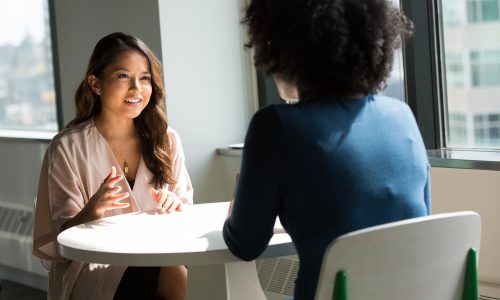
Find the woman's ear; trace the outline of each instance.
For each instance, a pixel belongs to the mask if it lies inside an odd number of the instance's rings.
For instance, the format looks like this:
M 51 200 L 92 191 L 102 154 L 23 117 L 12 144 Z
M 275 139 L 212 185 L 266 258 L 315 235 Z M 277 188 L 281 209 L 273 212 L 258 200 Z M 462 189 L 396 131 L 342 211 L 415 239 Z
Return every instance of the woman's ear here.
M 95 75 L 92 74 L 88 76 L 87 80 L 89 85 L 95 94 L 99 95 L 101 94 L 101 90 L 99 80 Z
M 295 102 L 299 101 L 299 95 L 298 90 L 295 84 L 291 83 L 278 74 L 275 74 L 273 77 L 279 94 L 281 98 L 285 101 L 290 102 Z

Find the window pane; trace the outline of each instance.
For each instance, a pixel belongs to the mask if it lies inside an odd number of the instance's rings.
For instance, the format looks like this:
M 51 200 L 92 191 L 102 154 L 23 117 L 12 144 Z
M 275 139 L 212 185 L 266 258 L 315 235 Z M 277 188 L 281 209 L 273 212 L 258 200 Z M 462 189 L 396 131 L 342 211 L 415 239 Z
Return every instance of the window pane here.
M 478 4 L 476 0 L 468 0 L 467 3 L 467 11 L 468 21 L 471 22 L 476 22 L 478 19 L 477 12 L 478 14 L 477 6 Z M 446 5 L 451 5 L 448 3 L 453 2 L 453 0 L 443 0 L 444 3 L 446 3 Z M 447 18 L 443 16 L 444 20 L 445 19 Z M 461 0 L 456 0 L 459 1 Z M 445 13 L 447 12 L 442 12 Z
M 467 0 L 467 21 L 473 23 L 477 22 L 498 21 L 499 19 L 499 5 L 498 0 Z M 446 0 L 446 4 L 444 3 L 445 1 L 443 0 L 443 14 L 449 14 L 449 12 L 444 9 L 446 6 L 451 5 L 450 1 Z M 458 5 L 456 3 L 462 2 L 464 0 L 456 0 L 454 5 Z M 444 17 L 443 15 L 443 19 L 451 18 L 451 16 Z
M 464 23 L 465 15 L 465 10 L 464 3 L 453 1 L 448 1 L 443 3 L 443 22 L 448 25 L 450 26 L 459 25 Z
M 442 7 L 453 6 L 462 7 L 466 9 L 467 22 L 458 25 L 445 22 L 449 10 L 443 9 L 443 27 L 444 56 L 446 75 L 446 102 L 448 115 L 446 117 L 446 147 L 467 147 L 496 148 L 500 147 L 500 42 L 499 38 L 500 34 L 499 9 L 499 0 L 441 0 Z M 455 116 L 462 116 L 460 120 Z
M 54 132 L 58 130 L 56 115 L 56 106 L 50 34 L 50 26 L 48 8 L 48 0 L 25 0 L 21 1 L 0 1 L 0 28 L 9 29 L 0 31 L 0 136 L 3 130 L 30 131 L 45 131 Z
M 387 86 L 384 91 L 381 92 L 382 94 L 402 100 L 406 100 L 405 89 L 404 65 L 403 60 L 403 53 L 401 47 L 395 52 L 394 59 L 394 63 L 393 68 L 389 77 L 387 80 Z M 400 0 L 392 0 L 394 4 L 398 7 L 400 7 Z
M 482 17 L 484 21 L 495 21 L 499 19 L 499 12 L 498 1 L 496 0 L 484 0 L 482 3 L 481 11 L 482 13 Z
M 476 51 L 472 52 L 470 56 L 471 66 L 471 73 L 473 86 L 477 86 L 500 85 L 500 50 L 486 50 L 482 51 Z M 448 61 L 447 64 L 448 67 Z
M 462 53 L 446 53 L 446 72 L 447 80 L 449 85 L 457 87 L 461 87 L 465 85 L 464 72 L 464 59 Z

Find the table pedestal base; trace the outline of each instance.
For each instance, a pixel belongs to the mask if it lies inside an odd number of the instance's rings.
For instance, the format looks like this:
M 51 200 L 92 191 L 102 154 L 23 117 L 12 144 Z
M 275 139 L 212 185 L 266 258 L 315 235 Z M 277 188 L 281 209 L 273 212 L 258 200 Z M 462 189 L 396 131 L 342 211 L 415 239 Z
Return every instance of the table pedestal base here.
M 242 261 L 215 265 L 208 265 L 188 266 L 188 277 L 187 300 L 220 300 L 224 299 L 231 300 L 265 300 L 266 298 L 260 284 L 257 273 L 255 261 L 247 262 Z

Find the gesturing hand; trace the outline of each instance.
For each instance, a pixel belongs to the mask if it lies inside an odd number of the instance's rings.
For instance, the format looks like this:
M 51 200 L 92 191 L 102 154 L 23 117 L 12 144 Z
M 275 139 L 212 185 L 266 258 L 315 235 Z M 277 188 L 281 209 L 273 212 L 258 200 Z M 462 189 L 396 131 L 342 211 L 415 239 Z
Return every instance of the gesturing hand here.
M 163 213 L 170 213 L 175 210 L 176 211 L 181 211 L 183 204 L 181 200 L 173 193 L 167 190 L 168 189 L 163 189 L 157 190 L 153 188 L 150 188 L 149 191 L 153 198 L 158 204 L 158 209 Z
M 120 203 L 119 201 L 123 200 L 130 196 L 128 192 L 117 194 L 122 190 L 121 186 L 115 186 L 118 182 L 124 179 L 123 174 L 117 175 L 116 167 L 112 166 L 111 171 L 104 180 L 95 194 L 91 198 L 87 206 L 96 217 L 99 218 L 103 217 L 106 210 L 110 210 L 114 209 L 125 208 L 129 206 L 129 203 Z

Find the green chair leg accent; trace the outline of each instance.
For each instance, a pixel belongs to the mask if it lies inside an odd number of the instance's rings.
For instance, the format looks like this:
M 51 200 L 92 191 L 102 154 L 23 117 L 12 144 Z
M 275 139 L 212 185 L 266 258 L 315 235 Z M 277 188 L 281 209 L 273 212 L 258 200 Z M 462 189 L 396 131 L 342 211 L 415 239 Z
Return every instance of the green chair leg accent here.
M 462 300 L 478 300 L 479 296 L 478 290 L 477 267 L 477 253 L 476 249 L 472 248 L 468 251 L 466 271 L 464 281 L 464 287 Z
M 333 300 L 348 300 L 347 289 L 347 276 L 345 271 L 339 271 L 336 275 L 333 294 Z

